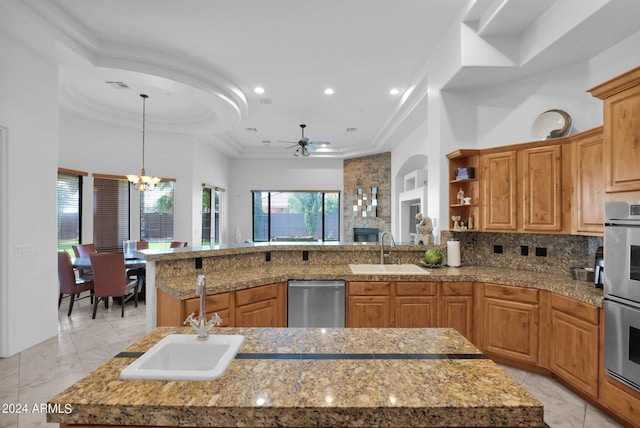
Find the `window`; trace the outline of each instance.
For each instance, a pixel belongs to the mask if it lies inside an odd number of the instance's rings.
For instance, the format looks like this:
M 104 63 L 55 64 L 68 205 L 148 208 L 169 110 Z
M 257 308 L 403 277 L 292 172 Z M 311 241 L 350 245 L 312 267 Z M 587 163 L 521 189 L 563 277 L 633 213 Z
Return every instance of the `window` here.
M 338 191 L 301 192 L 296 191 L 253 191 L 253 240 L 257 242 L 263 242 L 271 240 L 293 241 L 300 240 L 339 241 L 340 229 L 340 195 Z
M 93 193 L 94 201 L 93 205 L 94 235 L 94 245 L 98 251 L 121 252 L 123 241 L 128 240 L 130 235 L 129 223 L 130 201 L 129 203 L 130 191 L 130 186 L 127 180 L 109 176 L 99 176 L 94 173 L 94 189 Z
M 82 216 L 82 178 L 86 173 L 64 170 L 59 170 L 57 178 L 57 218 L 58 250 L 68 251 L 73 258 L 72 246 L 80 243 Z
M 213 245 L 219 245 L 221 233 L 220 227 L 221 223 L 222 203 L 222 194 L 225 189 L 204 185 L 202 193 L 202 233 L 201 244 L 206 246 Z
M 151 248 L 167 247 L 173 239 L 174 235 L 174 181 L 163 181 L 158 184 L 154 190 L 140 193 L 140 236 L 142 241 L 148 241 Z

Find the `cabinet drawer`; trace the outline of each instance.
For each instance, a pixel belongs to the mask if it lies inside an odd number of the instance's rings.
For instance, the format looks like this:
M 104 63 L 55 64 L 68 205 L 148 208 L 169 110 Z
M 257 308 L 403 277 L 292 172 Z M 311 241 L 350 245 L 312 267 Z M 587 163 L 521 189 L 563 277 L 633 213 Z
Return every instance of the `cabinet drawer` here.
M 396 282 L 396 295 L 401 296 L 429 296 L 437 294 L 437 282 Z
M 205 307 L 208 312 L 212 312 L 230 308 L 229 307 L 229 293 L 223 293 L 219 294 L 211 295 L 206 296 L 205 301 Z M 197 314 L 199 312 L 199 308 L 200 298 L 193 298 L 184 301 L 184 311 L 187 315 L 193 312 Z
M 517 301 L 519 302 L 537 304 L 538 302 L 538 289 L 533 289 L 523 288 L 515 286 L 505 286 L 494 284 L 485 284 L 484 289 L 484 296 L 489 297 L 506 300 Z
M 248 304 L 276 298 L 278 294 L 277 284 L 272 284 L 263 286 L 236 291 L 236 306 L 240 306 Z
M 599 308 L 579 301 L 552 293 L 551 296 L 551 304 L 552 308 L 561 311 L 574 317 L 597 326 L 599 323 Z
M 386 296 L 390 295 L 391 282 L 360 282 L 356 281 L 354 282 L 349 282 L 347 287 L 349 295 L 379 295 Z
M 442 282 L 442 294 L 450 296 L 468 296 L 473 294 L 473 286 L 471 282 Z

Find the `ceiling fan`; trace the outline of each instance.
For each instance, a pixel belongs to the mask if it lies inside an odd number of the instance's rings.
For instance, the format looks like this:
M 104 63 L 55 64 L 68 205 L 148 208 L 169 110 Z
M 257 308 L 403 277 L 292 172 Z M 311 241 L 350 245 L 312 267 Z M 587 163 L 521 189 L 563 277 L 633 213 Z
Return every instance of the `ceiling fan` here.
M 313 145 L 318 145 L 325 146 L 330 144 L 329 142 L 311 141 L 306 137 L 304 135 L 304 130 L 307 124 L 300 124 L 301 132 L 301 139 L 296 142 L 292 141 L 288 141 L 278 140 L 278 142 L 281 142 L 293 144 L 287 149 L 296 148 L 293 154 L 295 157 L 302 156 L 309 156 L 309 150 L 314 150 L 317 148 Z

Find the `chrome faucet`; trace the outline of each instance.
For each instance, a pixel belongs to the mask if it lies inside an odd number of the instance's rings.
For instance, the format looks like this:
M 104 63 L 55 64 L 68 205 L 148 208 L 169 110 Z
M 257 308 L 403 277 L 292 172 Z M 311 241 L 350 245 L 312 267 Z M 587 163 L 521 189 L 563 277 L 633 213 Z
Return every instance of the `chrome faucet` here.
M 222 321 L 221 317 L 216 312 L 208 322 L 206 320 L 205 302 L 206 294 L 206 281 L 204 275 L 199 275 L 196 282 L 196 293 L 200 298 L 200 307 L 198 321 L 194 317 L 195 313 L 191 313 L 182 324 L 187 325 L 189 322 L 198 334 L 197 339 L 200 340 L 207 340 L 209 336 L 209 332 L 212 327 L 219 325 Z
M 384 239 L 385 235 L 388 235 L 391 240 L 391 247 L 395 247 L 395 242 L 391 232 L 387 231 L 384 231 L 380 236 L 380 264 L 385 264 L 385 257 L 389 257 L 389 253 L 385 254 L 384 249 Z

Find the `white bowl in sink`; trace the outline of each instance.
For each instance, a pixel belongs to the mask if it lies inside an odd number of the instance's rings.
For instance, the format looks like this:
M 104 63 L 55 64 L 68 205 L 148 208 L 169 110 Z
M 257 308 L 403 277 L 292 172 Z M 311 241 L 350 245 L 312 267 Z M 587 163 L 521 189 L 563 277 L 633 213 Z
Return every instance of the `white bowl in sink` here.
M 414 274 L 427 275 L 431 273 L 419 266 L 412 264 L 348 264 L 353 274 L 392 274 L 397 275 L 408 274 Z
M 207 340 L 199 341 L 196 334 L 172 334 L 165 337 L 146 352 L 138 359 L 121 371 L 120 375 L 121 379 L 176 380 L 188 380 L 193 381 L 217 379 L 223 375 L 235 357 L 245 337 L 241 335 L 209 335 Z

